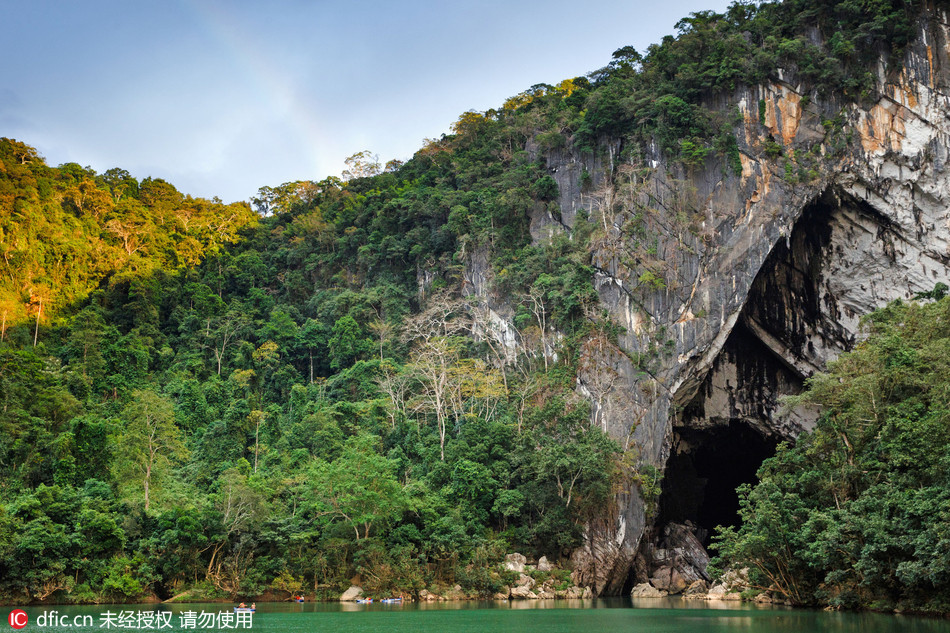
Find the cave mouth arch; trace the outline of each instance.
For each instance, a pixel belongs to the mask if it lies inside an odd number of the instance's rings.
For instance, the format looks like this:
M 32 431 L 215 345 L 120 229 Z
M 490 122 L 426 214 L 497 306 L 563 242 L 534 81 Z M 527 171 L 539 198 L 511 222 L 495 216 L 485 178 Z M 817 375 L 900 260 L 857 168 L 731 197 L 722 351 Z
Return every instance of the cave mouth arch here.
M 853 341 L 841 320 L 851 318 L 836 301 L 830 278 L 847 274 L 851 266 L 846 253 L 834 250 L 833 233 L 847 230 L 868 214 L 863 206 L 831 189 L 805 206 L 789 237 L 776 243 L 752 281 L 743 308 L 709 368 L 675 395 L 669 449 L 657 511 L 645 532 L 623 591 L 645 582 L 662 591 L 677 593 L 686 588 L 673 582 L 674 571 L 683 579 L 709 581 L 707 548 L 717 526 L 740 526 L 738 488 L 741 484 L 755 484 L 761 463 L 775 454 L 779 441 L 794 439 L 814 421 L 816 413 L 801 407 L 783 410 L 783 396 L 800 393 L 805 380 L 822 366 L 825 359 L 849 348 Z
M 739 526 L 737 486 L 756 483 L 756 474 L 763 461 L 774 455 L 780 440 L 793 438 L 809 426 L 816 413 L 801 407 L 783 411 L 783 396 L 800 393 L 807 377 L 820 369 L 825 359 L 851 347 L 853 341 L 837 321 L 842 315 L 829 287 L 829 275 L 847 270 L 833 246 L 834 227 L 853 226 L 857 216 L 868 216 L 870 212 L 850 197 L 831 188 L 805 206 L 788 239 L 777 241 L 753 280 L 740 315 L 711 366 L 696 390 L 686 390 L 673 421 L 670 449 L 653 529 L 654 546 L 667 524 L 688 522 L 695 527 L 695 535 L 705 548 L 716 526 Z

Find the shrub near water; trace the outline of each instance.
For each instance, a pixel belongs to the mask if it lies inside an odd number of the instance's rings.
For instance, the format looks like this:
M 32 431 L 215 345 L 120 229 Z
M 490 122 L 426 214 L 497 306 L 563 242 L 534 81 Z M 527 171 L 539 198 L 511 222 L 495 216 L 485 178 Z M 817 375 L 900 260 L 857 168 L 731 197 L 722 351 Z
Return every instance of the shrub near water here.
M 868 317 L 869 338 L 807 383 L 807 391 L 789 402 L 818 404 L 823 412 L 814 431 L 801 436 L 794 447 L 784 446 L 759 469 L 759 484 L 740 488 L 742 526 L 722 529 L 716 539 L 719 552 L 717 565 L 750 566 L 754 583 L 796 603 L 945 612 L 950 608 L 950 437 L 950 298 L 927 305 L 894 303 Z

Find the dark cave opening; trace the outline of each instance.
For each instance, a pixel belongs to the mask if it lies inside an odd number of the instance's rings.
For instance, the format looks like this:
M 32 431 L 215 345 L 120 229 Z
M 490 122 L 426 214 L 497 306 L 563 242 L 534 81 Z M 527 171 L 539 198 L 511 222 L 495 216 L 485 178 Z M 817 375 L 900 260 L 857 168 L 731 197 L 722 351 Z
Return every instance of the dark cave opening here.
M 157 596 L 160 601 L 165 601 L 173 597 L 173 594 L 165 583 L 164 581 L 158 581 L 154 586 L 155 595 Z
M 671 522 L 680 523 L 690 521 L 698 527 L 697 536 L 706 547 L 716 525 L 735 526 L 739 524 L 739 503 L 736 488 L 742 484 L 756 482 L 756 472 L 764 460 L 774 455 L 777 445 L 777 439 L 765 436 L 745 423 L 733 419 L 726 425 L 703 428 L 681 428 L 674 431 L 673 445 L 663 481 L 656 525 L 663 526 Z
M 667 461 L 655 520 L 652 527 L 645 534 L 638 553 L 624 584 L 621 595 L 628 595 L 635 586 L 648 581 L 657 586 L 653 576 L 660 568 L 671 565 L 670 552 L 679 552 L 673 555 L 674 565 L 683 552 L 707 549 L 717 526 L 738 526 L 740 522 L 737 488 L 743 484 L 753 484 L 757 481 L 756 474 L 763 461 L 773 456 L 780 440 L 777 436 L 765 434 L 744 420 L 733 419 L 728 422 L 711 425 L 674 427 L 671 453 Z M 695 568 L 707 581 L 705 562 Z M 684 539 L 684 533 L 691 535 Z
M 693 535 L 689 537 L 699 550 L 708 547 L 716 526 L 738 526 L 740 522 L 737 488 L 743 484 L 757 482 L 756 474 L 763 461 L 775 455 L 779 437 L 764 434 L 745 421 L 734 419 L 728 422 L 700 427 L 674 427 L 672 450 L 665 469 L 655 523 L 644 536 L 639 552 L 622 589 L 622 595 L 628 595 L 633 587 L 648 580 L 655 581 L 651 576 L 661 567 L 669 565 L 669 554 L 661 555 L 662 551 L 672 552 L 674 548 L 691 547 L 688 540 L 683 540 L 684 531 Z M 705 575 L 705 563 L 700 572 Z

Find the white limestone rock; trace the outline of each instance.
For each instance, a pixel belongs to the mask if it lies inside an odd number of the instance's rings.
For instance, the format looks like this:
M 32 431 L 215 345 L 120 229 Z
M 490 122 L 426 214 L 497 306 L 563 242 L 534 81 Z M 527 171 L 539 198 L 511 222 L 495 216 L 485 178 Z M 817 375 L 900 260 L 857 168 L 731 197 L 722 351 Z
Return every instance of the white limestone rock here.
M 363 594 L 363 590 L 361 587 L 353 585 L 348 589 L 340 596 L 339 601 L 342 602 L 352 602 L 358 600 Z
M 669 596 L 668 592 L 660 590 L 654 587 L 649 583 L 640 583 L 633 588 L 630 594 L 632 598 L 661 598 Z

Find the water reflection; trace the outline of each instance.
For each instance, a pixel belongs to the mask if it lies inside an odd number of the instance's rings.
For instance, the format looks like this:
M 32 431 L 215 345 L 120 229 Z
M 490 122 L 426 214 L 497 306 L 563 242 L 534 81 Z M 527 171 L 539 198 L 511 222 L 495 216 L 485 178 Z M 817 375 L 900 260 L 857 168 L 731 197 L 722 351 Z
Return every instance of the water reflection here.
M 731 600 L 689 600 L 673 597 L 664 598 L 636 598 L 625 601 L 635 608 L 647 608 L 711 610 L 741 610 L 745 611 L 760 610 L 772 611 L 777 610 L 791 610 L 791 608 L 783 605 L 761 604 Z
M 420 611 L 449 611 L 481 609 L 532 610 L 557 609 L 576 609 L 593 608 L 604 605 L 607 601 L 601 600 L 564 599 L 562 600 L 524 600 L 460 601 L 449 601 L 385 603 L 378 602 L 368 603 L 312 603 L 310 610 L 317 612 L 325 612 L 340 611 L 345 612 L 368 611 L 403 610 Z M 618 603 L 613 606 L 621 607 L 631 605 Z

